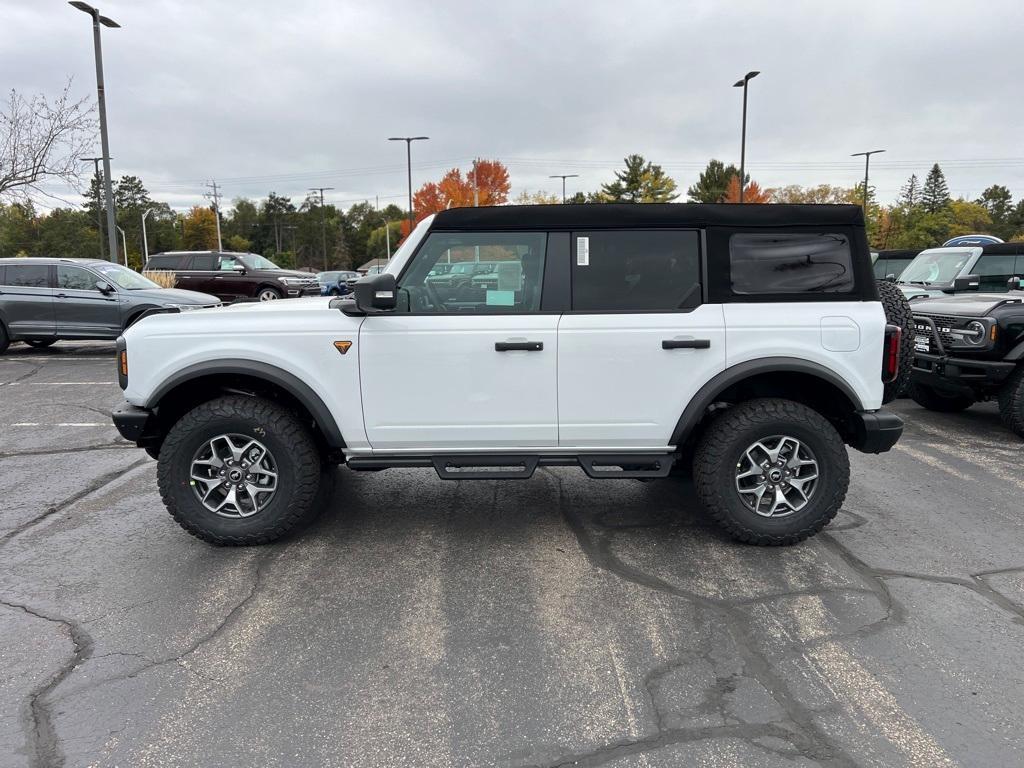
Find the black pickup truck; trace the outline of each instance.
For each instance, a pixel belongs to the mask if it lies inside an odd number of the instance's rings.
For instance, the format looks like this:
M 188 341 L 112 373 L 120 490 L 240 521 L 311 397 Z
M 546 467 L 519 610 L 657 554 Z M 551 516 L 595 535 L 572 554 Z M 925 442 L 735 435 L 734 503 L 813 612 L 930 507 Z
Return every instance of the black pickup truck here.
M 949 412 L 964 410 L 976 402 L 997 398 L 1004 424 L 1024 438 L 1024 295 L 1019 280 L 1014 279 L 1011 291 L 1001 294 L 978 293 L 923 300 L 912 304 L 914 315 L 914 359 L 911 375 L 911 395 L 916 402 L 929 410 Z

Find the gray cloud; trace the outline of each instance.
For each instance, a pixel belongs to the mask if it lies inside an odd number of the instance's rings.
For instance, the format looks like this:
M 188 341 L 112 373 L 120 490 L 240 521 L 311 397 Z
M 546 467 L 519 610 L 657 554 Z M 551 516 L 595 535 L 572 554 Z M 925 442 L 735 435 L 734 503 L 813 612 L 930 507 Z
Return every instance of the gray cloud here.
M 503 159 L 510 167 L 514 189 L 559 189 L 550 173 L 579 173 L 578 188 L 588 190 L 609 179 L 625 153 L 639 152 L 664 165 L 685 189 L 710 157 L 738 161 L 740 93 L 730 85 L 749 68 L 764 72 L 751 84 L 747 167 L 760 184 L 857 184 L 863 168 L 849 153 L 882 147 L 889 151 L 872 162 L 872 179 L 882 199 L 892 199 L 911 171 L 923 175 L 933 161 L 943 162 L 953 194 L 975 197 L 990 183 L 1002 183 L 1024 196 L 1024 159 L 1019 138 L 1024 112 L 1018 89 L 1023 62 L 1018 45 L 1024 13 L 1019 2 L 996 0 L 967 7 L 949 2 L 557 2 L 293 2 L 161 1 L 140 3 L 113 0 L 100 8 L 124 27 L 103 32 L 114 172 L 139 174 L 158 198 L 183 206 L 200 201 L 204 179 L 218 177 L 229 197 L 265 195 L 271 189 L 301 198 L 307 186 L 332 185 L 337 202 L 374 197 L 401 202 L 405 190 L 404 151 L 385 137 L 412 131 L 433 137 L 414 148 L 414 184 L 439 176 L 444 169 L 478 156 Z M 6 87 L 54 93 L 71 73 L 81 94 L 94 92 L 89 19 L 58 0 L 0 0 L 0 67 Z

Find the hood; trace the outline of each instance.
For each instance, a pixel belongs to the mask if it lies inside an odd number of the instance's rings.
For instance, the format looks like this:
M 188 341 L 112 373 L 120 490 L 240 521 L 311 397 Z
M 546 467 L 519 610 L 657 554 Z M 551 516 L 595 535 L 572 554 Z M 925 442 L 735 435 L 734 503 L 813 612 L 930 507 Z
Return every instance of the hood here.
M 265 302 L 255 301 L 243 301 L 234 303 L 223 308 L 223 311 L 234 313 L 242 312 L 247 313 L 257 312 L 261 313 L 294 311 L 298 310 L 328 308 L 334 297 L 315 297 L 291 298 Z
M 133 290 L 123 292 L 132 299 L 150 300 L 166 304 L 170 303 L 188 305 L 199 305 L 208 306 L 220 304 L 220 299 L 212 295 L 188 290 L 164 288 Z
M 920 299 L 921 297 L 928 298 L 939 297 L 947 295 L 943 291 L 933 287 L 925 287 L 920 285 L 902 284 L 898 284 L 898 286 L 908 300 Z
M 913 305 L 914 314 L 955 316 L 966 317 L 985 317 L 996 307 L 1007 302 L 1024 303 L 1024 293 L 1020 292 L 997 294 L 980 294 L 960 295 L 916 301 Z
M 284 269 L 255 269 L 249 271 L 272 275 L 276 277 L 282 277 L 301 278 L 315 282 L 317 279 L 315 274 L 306 272 Z

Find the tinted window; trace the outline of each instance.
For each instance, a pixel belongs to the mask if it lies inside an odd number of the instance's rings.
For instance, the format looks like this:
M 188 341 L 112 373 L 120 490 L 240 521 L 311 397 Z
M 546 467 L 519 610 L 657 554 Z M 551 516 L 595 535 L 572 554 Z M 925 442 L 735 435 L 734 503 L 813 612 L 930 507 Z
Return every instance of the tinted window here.
M 846 235 L 831 233 L 737 233 L 730 237 L 730 271 L 733 292 L 737 294 L 796 294 L 820 292 L 833 293 L 852 293 L 855 284 L 850 244 Z
M 221 256 L 219 259 L 219 264 L 217 268 L 221 271 L 232 271 L 236 266 L 243 267 L 242 263 L 234 257 L 230 256 Z M 196 257 L 197 261 L 198 261 L 200 257 Z
M 879 279 L 885 278 L 887 274 L 889 274 L 888 268 L 889 262 L 887 259 L 879 258 L 874 262 L 873 268 L 874 276 Z
M 979 291 L 998 292 L 1008 291 L 1007 280 L 1014 275 L 1016 256 L 1011 254 L 1005 255 L 983 254 L 979 259 L 971 271 L 980 276 Z
M 57 287 L 66 289 L 77 290 L 96 290 L 96 283 L 99 279 L 90 272 L 81 268 L 72 266 L 58 265 L 57 272 Z
M 5 284 L 9 286 L 44 288 L 48 287 L 49 267 L 44 265 L 17 265 L 11 264 L 6 267 Z
M 191 264 L 187 269 L 198 271 L 214 271 L 217 259 L 216 255 L 211 254 L 200 254 L 192 257 Z
M 693 231 L 653 231 L 635 230 L 574 232 L 572 238 L 572 308 L 577 311 L 639 310 L 646 311 L 670 311 L 696 307 L 700 302 L 700 275 L 698 234 Z
M 179 268 L 179 264 L 182 260 L 181 257 L 172 255 L 158 255 L 150 257 L 146 265 L 146 270 L 173 270 Z
M 528 312 L 539 310 L 547 237 L 545 233 L 432 233 L 417 252 L 401 280 L 401 307 L 410 311 L 439 313 Z M 450 271 L 440 275 L 434 268 L 440 262 L 454 265 Z

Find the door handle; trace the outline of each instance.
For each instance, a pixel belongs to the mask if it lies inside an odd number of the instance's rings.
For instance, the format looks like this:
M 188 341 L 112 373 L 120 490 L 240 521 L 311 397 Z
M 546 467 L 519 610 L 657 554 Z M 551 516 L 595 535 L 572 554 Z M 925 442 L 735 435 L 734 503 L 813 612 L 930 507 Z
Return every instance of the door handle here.
M 505 341 L 495 343 L 495 350 L 499 352 L 508 351 L 543 351 L 543 342 L 537 341 Z
M 62 293 L 58 293 L 57 295 L 56 293 L 56 298 L 62 298 L 60 299 L 67 298 L 66 294 Z
M 668 350 L 675 349 L 706 349 L 710 347 L 710 339 L 667 339 L 662 341 L 662 349 Z

